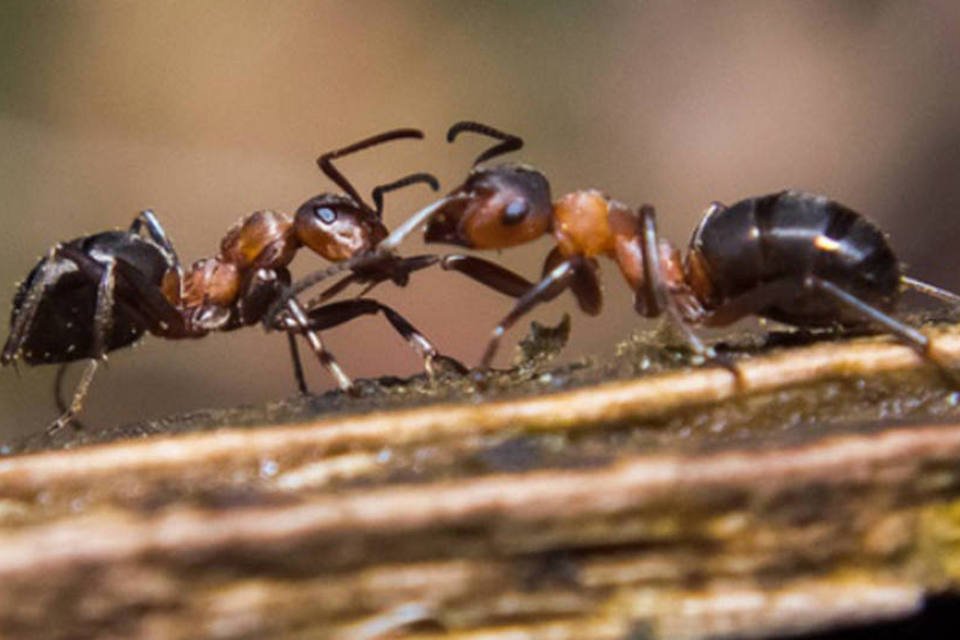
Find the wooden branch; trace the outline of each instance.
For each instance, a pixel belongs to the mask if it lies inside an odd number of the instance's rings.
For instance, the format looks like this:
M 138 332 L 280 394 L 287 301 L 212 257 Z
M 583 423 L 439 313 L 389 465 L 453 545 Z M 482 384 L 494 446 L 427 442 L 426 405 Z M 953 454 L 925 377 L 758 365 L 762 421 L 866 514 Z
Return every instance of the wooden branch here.
M 635 378 L 609 380 L 633 354 L 588 368 L 506 374 L 505 394 L 525 390 L 533 394 L 482 401 L 466 380 L 438 388 L 421 380 L 385 389 L 351 405 L 337 395 L 302 401 L 289 411 L 297 417 L 326 402 L 341 412 L 292 424 L 209 428 L 194 419 L 164 424 L 179 432 L 187 423 L 201 430 L 14 456 L 0 460 L 0 629 L 5 637 L 81 637 L 90 635 L 178 638 L 316 638 L 597 639 L 762 637 L 906 614 L 917 609 L 927 594 L 956 588 L 960 582 L 960 396 L 928 362 L 888 339 L 876 337 L 787 349 L 742 360 L 740 380 L 722 368 L 683 368 Z M 941 362 L 960 360 L 960 327 L 935 332 L 934 353 Z M 148 425 L 99 436 L 106 439 L 159 428 Z M 408 406 L 416 386 L 433 404 Z M 225 419 L 252 422 L 251 416 L 228 412 Z

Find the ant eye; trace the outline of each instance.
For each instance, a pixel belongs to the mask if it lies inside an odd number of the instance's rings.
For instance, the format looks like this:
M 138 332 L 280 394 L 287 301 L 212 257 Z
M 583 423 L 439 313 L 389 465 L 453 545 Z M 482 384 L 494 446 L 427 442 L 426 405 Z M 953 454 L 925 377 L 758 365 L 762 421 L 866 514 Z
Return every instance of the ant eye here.
M 333 209 L 326 207 L 316 207 L 314 213 L 323 223 L 330 224 L 337 220 L 337 214 Z
M 514 225 L 520 223 L 526 216 L 529 212 L 530 208 L 529 203 L 526 199 L 521 198 L 511 201 L 505 208 L 502 217 L 502 223 L 505 225 Z

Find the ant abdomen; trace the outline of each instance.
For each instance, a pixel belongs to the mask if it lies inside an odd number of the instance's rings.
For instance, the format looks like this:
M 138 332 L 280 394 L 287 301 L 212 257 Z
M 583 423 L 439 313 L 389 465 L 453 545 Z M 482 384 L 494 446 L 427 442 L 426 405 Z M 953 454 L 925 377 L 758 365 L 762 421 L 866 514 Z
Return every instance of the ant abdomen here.
M 109 312 L 109 330 L 99 346 L 91 327 L 91 318 L 95 316 L 98 282 L 93 276 L 103 269 L 103 255 L 127 265 L 145 282 L 160 288 L 169 265 L 167 256 L 153 244 L 127 232 L 109 231 L 64 242 L 37 264 L 18 288 L 13 300 L 11 325 L 17 327 L 21 314 L 28 314 L 30 326 L 19 339 L 8 341 L 0 359 L 0 364 L 6 364 L 19 357 L 31 365 L 69 362 L 95 357 L 97 348 L 102 346 L 109 350 L 125 347 L 137 341 L 147 330 L 147 324 L 129 305 L 115 305 Z M 116 296 L 132 296 L 132 289 L 122 277 L 114 284 Z M 49 279 L 42 296 L 36 297 L 37 284 Z
M 865 318 L 837 300 L 806 284 L 811 277 L 830 282 L 873 307 L 887 311 L 895 306 L 901 286 L 902 274 L 900 265 L 884 234 L 864 216 L 824 196 L 795 191 L 782 192 L 743 200 L 727 208 L 714 204 L 694 232 L 686 263 L 687 280 L 706 311 L 735 308 L 739 315 L 755 314 L 797 326 L 820 326 L 861 323 Z M 720 313 L 717 319 L 725 323 L 733 319 L 730 313 Z

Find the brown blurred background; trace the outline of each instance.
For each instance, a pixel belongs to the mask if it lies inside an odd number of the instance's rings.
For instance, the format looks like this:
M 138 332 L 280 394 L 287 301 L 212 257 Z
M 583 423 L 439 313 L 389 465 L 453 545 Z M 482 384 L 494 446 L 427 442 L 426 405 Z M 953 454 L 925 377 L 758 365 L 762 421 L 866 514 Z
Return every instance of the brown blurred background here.
M 555 194 L 593 185 L 629 203 L 655 202 L 665 235 L 684 245 L 705 206 L 712 200 L 728 201 L 792 186 L 823 192 L 869 215 L 887 229 L 912 274 L 960 290 L 960 224 L 960 2 L 607 2 L 302 2 L 185 2 L 5 2 L 0 10 L 0 188 L 3 193 L 0 268 L 6 288 L 1 312 L 6 318 L 15 284 L 53 242 L 129 224 L 138 209 L 155 207 L 185 262 L 214 253 L 224 231 L 238 217 L 264 207 L 291 212 L 307 197 L 331 188 L 313 164 L 317 154 L 387 128 L 412 125 L 427 130 L 427 141 L 396 143 L 339 164 L 365 193 L 378 182 L 415 170 L 433 171 L 450 188 L 460 180 L 483 143 L 476 140 L 446 146 L 442 134 L 456 119 L 479 119 L 525 136 L 527 147 L 514 157 L 535 164 L 550 176 Z M 146 340 L 139 348 L 116 352 L 94 384 L 85 420 L 94 428 L 191 409 L 281 399 L 294 391 L 283 337 L 253 329 L 191 341 Z M 508 301 L 453 274 L 430 272 L 403 291 L 385 287 L 378 293 L 453 356 L 475 363 L 490 328 L 508 308 Z M 330 346 L 353 376 L 416 373 L 420 362 L 380 318 L 366 318 L 325 334 Z M 50 391 L 56 367 L 0 371 L 0 435 L 36 431 L 56 416 Z M 612 264 L 604 265 L 607 307 L 598 319 L 575 313 L 570 357 L 607 350 L 641 322 L 631 311 L 629 293 Z M 533 277 L 549 245 L 543 242 L 502 253 L 503 262 Z M 386 218 L 392 226 L 430 199 L 424 190 L 412 189 L 390 197 Z M 567 297 L 538 311 L 534 317 L 551 323 L 573 307 Z M 304 251 L 292 266 L 301 275 L 323 264 Z M 315 362 L 307 361 L 314 389 L 332 386 Z M 505 363 L 524 322 L 500 356 Z

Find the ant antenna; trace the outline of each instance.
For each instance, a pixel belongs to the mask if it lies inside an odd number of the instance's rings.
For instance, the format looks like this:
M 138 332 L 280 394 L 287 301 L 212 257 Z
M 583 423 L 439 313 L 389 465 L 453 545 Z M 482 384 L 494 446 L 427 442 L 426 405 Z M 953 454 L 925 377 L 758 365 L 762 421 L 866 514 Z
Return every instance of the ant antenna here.
M 500 155 L 521 149 L 524 143 L 521 137 L 506 133 L 487 125 L 472 121 L 460 121 L 451 126 L 447 133 L 447 142 L 452 143 L 460 133 L 467 131 L 491 137 L 502 141 L 502 142 L 486 150 L 475 159 L 473 166 L 477 166 L 481 163 Z
M 383 195 L 389 192 L 417 183 L 424 183 L 429 185 L 434 192 L 438 191 L 440 186 L 438 181 L 432 174 L 426 173 L 415 173 L 384 185 L 379 185 L 372 190 L 372 198 L 375 208 L 375 212 L 378 219 L 382 218 L 383 204 Z
M 368 204 L 364 202 L 354 187 L 333 164 L 333 160 L 383 143 L 398 139 L 407 138 L 424 139 L 424 133 L 417 129 L 396 129 L 367 138 L 340 149 L 325 153 L 317 158 L 317 163 L 319 167 L 327 177 L 344 191 L 347 195 L 364 209 L 371 213 L 375 212 Z

